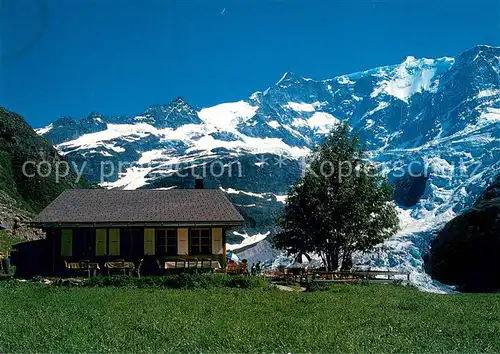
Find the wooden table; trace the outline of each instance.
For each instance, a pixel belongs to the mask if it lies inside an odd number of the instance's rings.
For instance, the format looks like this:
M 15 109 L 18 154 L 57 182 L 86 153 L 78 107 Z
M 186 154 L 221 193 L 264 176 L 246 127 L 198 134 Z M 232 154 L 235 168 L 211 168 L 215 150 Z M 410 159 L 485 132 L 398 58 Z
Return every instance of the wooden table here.
M 128 272 L 129 275 L 135 269 L 135 265 L 133 262 L 129 261 L 109 261 L 104 264 L 104 266 L 107 270 L 107 274 L 110 275 L 112 270 L 116 270 L 121 272 L 125 275 Z
M 181 269 L 210 269 L 215 271 L 221 268 L 220 263 L 214 260 L 172 260 L 168 261 L 168 259 L 165 263 L 164 267 L 166 270 Z
M 100 268 L 99 264 L 96 262 L 82 261 L 78 261 L 80 262 L 65 262 L 65 264 L 66 268 L 71 270 L 86 271 L 88 275 L 89 278 L 92 274 L 92 276 L 96 276 L 97 272 Z

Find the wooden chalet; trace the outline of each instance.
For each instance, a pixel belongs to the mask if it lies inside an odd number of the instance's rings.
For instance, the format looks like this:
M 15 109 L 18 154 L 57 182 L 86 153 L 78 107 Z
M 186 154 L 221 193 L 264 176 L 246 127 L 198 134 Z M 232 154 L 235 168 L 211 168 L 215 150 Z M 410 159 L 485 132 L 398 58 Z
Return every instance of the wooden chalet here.
M 183 261 L 197 259 L 219 261 L 223 266 L 225 259 L 226 233 L 228 229 L 242 225 L 244 220 L 222 191 L 217 189 L 128 190 L 78 189 L 65 191 L 32 220 L 31 226 L 43 229 L 46 234 L 46 257 L 50 257 L 52 271 L 56 272 L 70 263 L 86 261 L 103 266 L 106 262 L 121 261 L 132 262 L 137 265 L 146 258 L 153 259 L 159 263 L 182 259 Z

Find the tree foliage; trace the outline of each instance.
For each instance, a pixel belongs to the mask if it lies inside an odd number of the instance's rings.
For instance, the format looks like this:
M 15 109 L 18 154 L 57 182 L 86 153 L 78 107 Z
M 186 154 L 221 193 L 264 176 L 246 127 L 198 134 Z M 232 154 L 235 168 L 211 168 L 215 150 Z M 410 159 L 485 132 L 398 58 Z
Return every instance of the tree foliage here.
M 358 251 L 366 251 L 396 233 L 398 226 L 398 217 L 392 198 L 392 189 L 385 178 L 380 175 L 374 165 L 367 161 L 358 137 L 351 133 L 347 124 L 340 124 L 326 137 L 323 143 L 312 154 L 309 167 L 298 182 L 290 189 L 284 211 L 277 223 L 281 230 L 273 240 L 275 247 L 285 250 L 290 254 L 305 253 L 315 253 L 321 256 L 328 270 L 336 270 L 341 260 L 344 268 L 350 268 L 352 253 Z

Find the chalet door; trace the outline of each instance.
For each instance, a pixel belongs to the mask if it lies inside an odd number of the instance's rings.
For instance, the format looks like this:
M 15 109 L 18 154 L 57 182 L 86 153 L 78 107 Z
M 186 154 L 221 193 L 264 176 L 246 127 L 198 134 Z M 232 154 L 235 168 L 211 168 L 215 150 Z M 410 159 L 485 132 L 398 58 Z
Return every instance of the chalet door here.
M 73 246 L 73 256 L 77 257 L 82 260 L 83 259 L 92 259 L 95 255 L 96 237 L 96 233 L 95 229 L 80 229 L 76 228 L 74 229 Z
M 122 229 L 120 233 L 120 256 L 126 259 L 141 259 L 144 255 L 144 229 Z

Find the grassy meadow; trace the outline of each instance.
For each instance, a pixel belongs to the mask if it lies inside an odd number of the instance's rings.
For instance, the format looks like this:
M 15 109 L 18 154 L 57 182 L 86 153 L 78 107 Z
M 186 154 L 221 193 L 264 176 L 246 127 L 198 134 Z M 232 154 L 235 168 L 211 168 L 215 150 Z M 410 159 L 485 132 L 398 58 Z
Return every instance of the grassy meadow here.
M 374 285 L 337 285 L 326 291 L 306 292 L 284 292 L 274 289 L 232 289 L 224 288 L 181 290 L 168 290 L 155 288 L 105 287 L 61 287 L 5 281 L 0 286 L 0 352 L 111 352 L 118 353 L 157 352 L 295 352 L 369 352 L 418 353 L 445 352 L 468 353 L 500 353 L 500 295 L 490 294 L 439 295 L 420 292 L 410 287 Z

